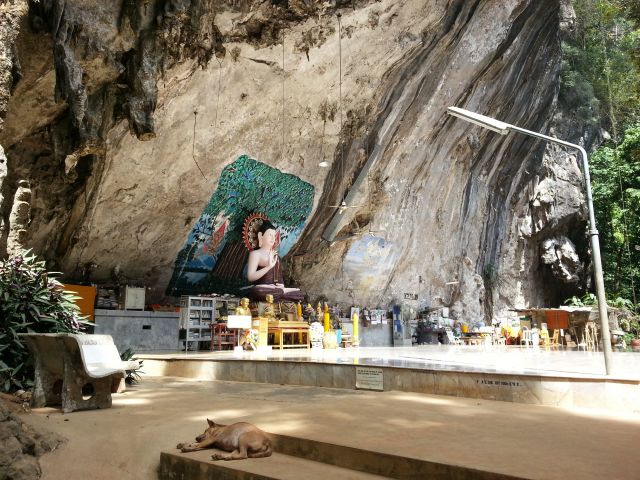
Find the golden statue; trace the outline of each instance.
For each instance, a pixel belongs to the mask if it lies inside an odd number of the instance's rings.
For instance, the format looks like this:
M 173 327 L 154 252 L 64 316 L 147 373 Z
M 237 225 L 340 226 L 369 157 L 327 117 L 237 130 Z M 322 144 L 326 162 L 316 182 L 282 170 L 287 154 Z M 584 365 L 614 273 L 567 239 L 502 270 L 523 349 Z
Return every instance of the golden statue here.
M 249 299 L 245 297 L 241 299 L 239 306 L 235 309 L 235 314 L 238 315 L 247 316 L 251 316 L 251 311 L 249 307 Z
M 270 319 L 275 318 L 275 312 L 273 303 L 274 299 L 272 294 L 267 294 L 265 298 L 267 304 L 265 307 L 262 315 Z

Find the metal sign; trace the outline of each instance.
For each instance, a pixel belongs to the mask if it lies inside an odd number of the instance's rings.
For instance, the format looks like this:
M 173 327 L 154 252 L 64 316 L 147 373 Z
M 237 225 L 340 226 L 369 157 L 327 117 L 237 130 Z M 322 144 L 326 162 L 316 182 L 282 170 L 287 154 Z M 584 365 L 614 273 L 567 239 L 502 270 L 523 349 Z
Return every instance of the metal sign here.
M 418 294 L 412 293 L 404 293 L 404 299 L 411 300 L 418 300 Z
M 356 389 L 365 389 L 370 390 L 383 391 L 383 371 L 381 368 L 367 367 L 356 367 Z

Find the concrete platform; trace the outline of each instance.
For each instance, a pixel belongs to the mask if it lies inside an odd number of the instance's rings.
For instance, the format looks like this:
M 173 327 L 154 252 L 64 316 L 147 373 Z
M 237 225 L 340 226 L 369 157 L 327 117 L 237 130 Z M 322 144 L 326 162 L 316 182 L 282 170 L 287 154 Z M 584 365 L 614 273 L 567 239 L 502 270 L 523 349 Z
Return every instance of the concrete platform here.
M 635 479 L 640 468 L 637 446 L 640 442 L 640 415 L 592 409 L 557 408 L 393 391 L 379 392 L 311 387 L 145 377 L 139 387 L 114 396 L 113 407 L 105 410 L 83 411 L 64 415 L 56 408 L 43 408 L 21 416 L 29 424 L 54 431 L 69 439 L 68 444 L 40 458 L 45 480 L 66 480 L 158 479 L 161 451 L 177 456 L 176 444 L 193 438 L 204 430 L 207 417 L 223 423 L 248 421 L 273 434 L 326 443 L 341 451 L 351 449 L 377 452 L 381 459 L 388 455 L 510 477 L 544 479 Z M 253 462 L 260 462 L 255 472 L 275 479 L 274 469 L 283 468 L 277 456 L 245 462 L 224 463 L 220 466 L 247 471 Z M 353 473 L 330 469 L 323 478 L 348 478 Z M 298 478 L 308 478 L 304 470 L 294 470 Z M 211 472 L 209 478 L 226 478 Z M 433 478 L 466 478 L 470 477 L 445 476 Z M 206 471 L 210 462 L 202 462 Z M 265 464 L 271 464 L 268 476 Z
M 614 375 L 605 376 L 603 353 L 580 350 L 552 349 L 494 346 L 421 346 L 396 348 L 359 348 L 328 350 L 274 350 L 268 353 L 248 352 L 235 353 L 231 352 L 168 352 L 160 354 L 141 354 L 147 374 L 158 376 L 174 376 L 206 380 L 218 380 L 355 389 L 358 366 L 374 367 L 382 372 L 384 391 L 399 391 L 505 401 L 525 404 L 587 408 L 602 408 L 640 413 L 640 353 L 614 352 Z

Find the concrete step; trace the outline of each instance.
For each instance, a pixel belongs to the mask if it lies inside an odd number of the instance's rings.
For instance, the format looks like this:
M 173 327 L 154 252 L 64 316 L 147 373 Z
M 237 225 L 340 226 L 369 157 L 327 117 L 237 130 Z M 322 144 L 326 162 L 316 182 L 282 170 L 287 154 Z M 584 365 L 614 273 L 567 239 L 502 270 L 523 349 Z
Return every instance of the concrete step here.
M 342 445 L 318 441 L 312 439 L 275 434 L 271 434 L 274 451 L 291 456 L 295 456 L 322 463 L 334 465 L 352 470 L 360 471 L 382 476 L 386 478 L 407 479 L 466 479 L 491 480 L 524 479 L 529 477 L 511 476 L 495 472 L 478 470 L 459 465 L 443 463 L 373 451 Z M 384 443 L 383 437 L 379 442 Z
M 160 480 L 205 480 L 216 479 L 231 480 L 320 479 L 363 479 L 388 478 L 403 479 L 482 480 L 503 480 L 524 479 L 529 477 L 511 476 L 489 471 L 478 470 L 458 465 L 451 465 L 367 450 L 308 439 L 275 434 L 270 434 L 275 452 L 271 457 L 236 461 L 211 461 L 211 455 L 214 450 L 186 453 L 182 453 L 177 450 L 161 452 L 160 471 Z
M 327 464 L 274 452 L 271 457 L 241 460 L 237 461 L 211 461 L 211 455 L 214 450 L 210 450 L 188 453 L 180 453 L 176 450 L 171 452 L 161 452 L 159 480 L 298 480 L 302 479 L 311 480 L 343 479 L 348 480 L 371 480 L 389 478 Z

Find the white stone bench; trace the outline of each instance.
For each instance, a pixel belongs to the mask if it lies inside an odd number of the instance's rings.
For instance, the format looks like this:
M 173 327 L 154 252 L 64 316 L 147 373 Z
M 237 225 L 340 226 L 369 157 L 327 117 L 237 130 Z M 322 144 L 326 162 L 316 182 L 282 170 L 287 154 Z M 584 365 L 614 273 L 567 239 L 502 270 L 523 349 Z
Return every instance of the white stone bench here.
M 126 375 L 126 371 L 139 369 L 138 361 L 122 361 L 111 335 L 55 334 L 30 333 L 19 335 L 26 343 L 34 358 L 35 374 L 34 390 L 31 403 L 33 407 L 42 407 L 48 405 L 61 404 L 63 412 L 67 413 L 72 411 L 99 408 L 109 408 L 112 402 L 111 395 L 112 391 Z

